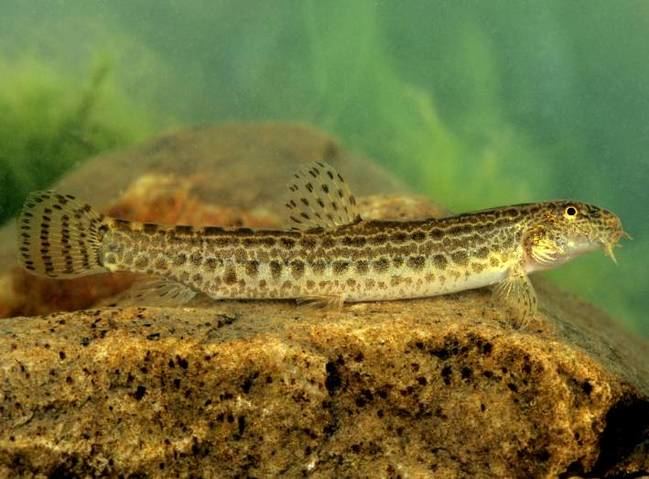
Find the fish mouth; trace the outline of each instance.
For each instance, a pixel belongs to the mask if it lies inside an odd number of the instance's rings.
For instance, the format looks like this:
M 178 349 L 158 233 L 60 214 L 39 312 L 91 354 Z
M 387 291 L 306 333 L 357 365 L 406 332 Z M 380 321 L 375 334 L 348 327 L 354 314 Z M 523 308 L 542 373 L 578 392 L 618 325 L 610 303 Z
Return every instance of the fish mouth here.
M 623 247 L 619 242 L 622 238 L 630 240 L 633 238 L 628 233 L 621 229 L 616 232 L 607 239 L 602 241 L 602 248 L 605 255 L 608 256 L 617 266 L 618 262 L 614 252 L 614 247 Z

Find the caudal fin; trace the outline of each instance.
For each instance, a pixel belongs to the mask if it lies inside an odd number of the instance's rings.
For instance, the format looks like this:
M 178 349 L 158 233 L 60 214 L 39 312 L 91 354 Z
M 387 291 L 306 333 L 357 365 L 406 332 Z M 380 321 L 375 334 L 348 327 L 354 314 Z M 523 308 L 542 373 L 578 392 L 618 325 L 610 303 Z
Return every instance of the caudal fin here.
M 27 198 L 18 219 L 18 237 L 19 261 L 22 266 L 32 273 L 53 278 L 70 278 L 108 271 L 102 266 L 100 259 L 100 248 L 103 231 L 103 216 L 88 205 L 78 202 L 73 196 L 60 194 L 50 191 L 33 192 Z

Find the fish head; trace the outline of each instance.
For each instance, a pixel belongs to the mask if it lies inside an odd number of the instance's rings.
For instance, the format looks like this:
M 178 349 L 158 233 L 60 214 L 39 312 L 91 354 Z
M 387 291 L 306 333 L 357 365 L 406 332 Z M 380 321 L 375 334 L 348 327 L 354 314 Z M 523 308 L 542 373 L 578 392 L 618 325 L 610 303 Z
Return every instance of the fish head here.
M 622 237 L 631 238 L 624 230 L 620 218 L 610 211 L 591 204 L 574 201 L 557 201 L 544 203 L 540 209 L 532 215 L 528 222 L 524 236 L 524 242 L 529 270 L 547 269 L 560 265 L 584 253 L 600 249 L 615 262 L 617 262 L 613 250 Z

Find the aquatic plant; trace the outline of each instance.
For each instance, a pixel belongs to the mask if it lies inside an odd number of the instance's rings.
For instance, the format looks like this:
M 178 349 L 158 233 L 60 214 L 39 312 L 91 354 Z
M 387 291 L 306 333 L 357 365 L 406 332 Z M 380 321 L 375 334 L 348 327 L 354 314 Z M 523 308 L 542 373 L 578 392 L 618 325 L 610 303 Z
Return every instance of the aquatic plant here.
M 48 186 L 63 173 L 94 154 L 113 148 L 129 144 L 146 137 L 152 130 L 148 115 L 128 105 L 110 78 L 110 65 L 105 61 L 96 64 L 91 70 L 87 78 L 82 81 L 64 74 L 52 66 L 31 58 L 25 58 L 19 61 L 9 62 L 5 61 L 0 68 L 6 73 L 0 80 L 0 192 L 0 223 L 14 214 L 28 192 Z

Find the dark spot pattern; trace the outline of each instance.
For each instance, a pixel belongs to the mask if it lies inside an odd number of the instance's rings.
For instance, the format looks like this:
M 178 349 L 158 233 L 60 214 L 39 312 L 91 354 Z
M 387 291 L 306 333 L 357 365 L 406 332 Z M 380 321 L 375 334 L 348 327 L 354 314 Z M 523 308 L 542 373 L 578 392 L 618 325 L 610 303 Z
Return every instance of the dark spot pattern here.
M 375 272 L 379 273 L 383 273 L 387 271 L 390 263 L 387 257 L 382 257 L 372 262 L 373 268 Z
M 233 266 L 229 265 L 231 266 L 226 267 L 225 274 L 224 272 L 223 280 L 225 284 L 230 285 L 236 284 L 237 280 L 237 275 L 235 270 Z
M 299 260 L 293 260 L 290 265 L 292 275 L 294 279 L 298 279 L 302 277 L 304 275 L 305 269 L 305 265 L 303 261 Z
M 338 275 L 343 274 L 349 269 L 350 263 L 349 261 L 335 261 L 333 264 L 333 270 L 334 274 Z
M 466 250 L 459 250 L 452 253 L 451 254 L 451 258 L 453 261 L 455 263 L 462 266 L 466 266 L 468 263 L 469 258 L 467 253 Z
M 271 261 L 269 264 L 271 275 L 274 279 L 279 279 L 281 275 L 282 271 L 282 265 L 277 261 Z
M 433 256 L 433 263 L 437 269 L 443 270 L 447 267 L 448 261 L 444 255 L 440 254 Z
M 408 267 L 417 271 L 423 269 L 425 265 L 425 257 L 420 255 L 421 256 L 412 256 L 408 258 L 407 263 Z
M 259 271 L 259 262 L 255 260 L 253 260 L 246 263 L 246 274 L 251 277 L 255 277 L 258 275 Z

